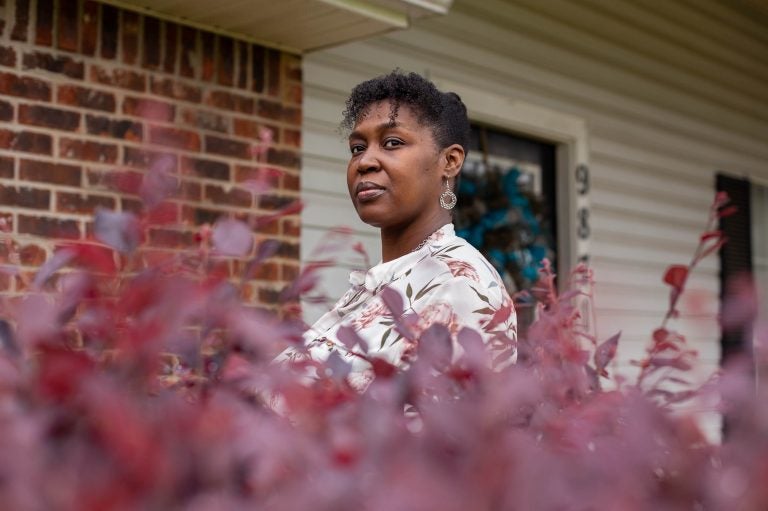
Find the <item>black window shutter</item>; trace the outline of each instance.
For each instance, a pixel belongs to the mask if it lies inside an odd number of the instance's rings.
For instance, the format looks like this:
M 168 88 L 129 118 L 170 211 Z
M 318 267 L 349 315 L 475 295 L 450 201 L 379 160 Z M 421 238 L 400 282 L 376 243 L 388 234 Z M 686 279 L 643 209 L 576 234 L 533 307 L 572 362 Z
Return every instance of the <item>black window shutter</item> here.
M 720 252 L 720 300 L 721 312 L 724 303 L 729 299 L 730 285 L 734 278 L 741 277 L 751 278 L 753 267 L 752 257 L 751 210 L 750 198 L 751 194 L 750 183 L 747 179 L 737 178 L 721 174 L 717 174 L 716 179 L 716 190 L 726 192 L 731 200 L 731 204 L 738 209 L 735 214 L 720 219 L 720 228 L 725 234 L 727 241 Z M 725 363 L 731 357 L 738 354 L 751 355 L 751 325 L 741 325 L 734 327 L 721 327 L 721 364 Z

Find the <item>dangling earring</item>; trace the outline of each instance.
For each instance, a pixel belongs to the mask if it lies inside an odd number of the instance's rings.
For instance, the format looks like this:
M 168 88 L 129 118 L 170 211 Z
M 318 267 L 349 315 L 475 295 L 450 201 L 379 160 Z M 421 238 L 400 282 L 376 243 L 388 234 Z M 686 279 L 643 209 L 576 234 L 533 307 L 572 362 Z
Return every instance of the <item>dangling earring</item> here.
M 441 207 L 447 210 L 450 210 L 454 208 L 457 202 L 457 197 L 454 192 L 450 188 L 449 183 L 447 178 L 445 178 L 445 189 L 440 196 L 439 200 Z

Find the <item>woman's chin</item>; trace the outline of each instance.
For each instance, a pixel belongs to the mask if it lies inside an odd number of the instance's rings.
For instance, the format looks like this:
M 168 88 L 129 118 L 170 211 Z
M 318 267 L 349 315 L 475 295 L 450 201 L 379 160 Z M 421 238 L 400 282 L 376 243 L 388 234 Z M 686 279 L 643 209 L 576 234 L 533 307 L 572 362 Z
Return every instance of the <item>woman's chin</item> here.
M 391 214 L 387 214 L 377 208 L 374 208 L 369 205 L 358 205 L 356 210 L 361 221 L 373 227 L 380 227 L 386 223 Z

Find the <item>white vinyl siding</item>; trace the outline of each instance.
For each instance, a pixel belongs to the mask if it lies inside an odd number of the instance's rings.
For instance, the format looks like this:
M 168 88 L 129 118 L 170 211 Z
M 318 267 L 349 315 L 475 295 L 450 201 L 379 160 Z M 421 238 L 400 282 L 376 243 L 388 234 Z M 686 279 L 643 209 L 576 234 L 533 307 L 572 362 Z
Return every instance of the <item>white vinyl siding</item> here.
M 591 173 L 591 220 L 590 259 L 597 278 L 596 301 L 599 338 L 606 338 L 620 328 L 623 332 L 615 369 L 631 375 L 630 359 L 639 357 L 666 310 L 669 289 L 661 282 L 666 265 L 688 263 L 703 229 L 714 192 L 714 175 L 719 170 L 768 179 L 768 21 L 739 11 L 737 5 L 715 0 L 641 2 L 626 0 L 513 0 L 455 1 L 449 15 L 419 22 L 409 30 L 305 55 L 305 104 L 303 192 L 308 205 L 303 218 L 303 258 L 328 225 L 350 224 L 372 250 L 378 246 L 375 233 L 358 222 L 348 200 L 344 183 L 347 150 L 336 129 L 347 93 L 354 84 L 397 67 L 456 82 L 477 92 L 532 104 L 584 120 L 588 135 L 588 160 Z M 719 360 L 718 293 L 718 263 L 716 255 L 703 262 L 689 281 L 689 294 L 681 301 L 681 318 L 673 325 L 685 333 L 703 361 L 702 374 L 716 369 Z M 346 283 L 333 282 L 340 293 Z

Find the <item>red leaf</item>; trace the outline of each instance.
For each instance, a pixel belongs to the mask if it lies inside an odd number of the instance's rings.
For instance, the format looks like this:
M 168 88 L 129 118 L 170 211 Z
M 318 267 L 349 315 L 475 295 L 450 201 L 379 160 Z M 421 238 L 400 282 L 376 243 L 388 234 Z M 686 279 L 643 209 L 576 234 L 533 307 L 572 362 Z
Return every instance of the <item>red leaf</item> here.
M 653 331 L 652 337 L 655 343 L 660 343 L 666 340 L 669 334 L 668 330 L 664 328 L 659 328 Z
M 602 375 L 606 375 L 605 367 L 608 365 L 615 356 L 617 350 L 618 342 L 621 332 L 617 333 L 599 345 L 594 354 L 594 361 L 598 373 Z
M 671 265 L 667 270 L 664 276 L 663 281 L 679 291 L 682 290 L 684 284 L 687 278 L 688 272 L 688 267 L 681 265 Z
M 138 220 L 132 213 L 126 212 L 116 212 L 101 208 L 97 208 L 95 212 L 94 227 L 94 234 L 96 238 L 103 243 L 122 253 L 129 253 L 136 249 L 141 240 L 142 232 Z
M 380 358 L 371 358 L 370 361 L 373 370 L 376 377 L 387 379 L 393 376 L 397 372 L 397 368 L 392 364 Z
M 108 247 L 82 243 L 78 243 L 67 246 L 74 251 L 75 260 L 79 265 L 100 273 L 113 274 L 116 270 L 116 266 L 114 258 L 114 253 L 112 249 Z
M 250 229 L 247 225 L 240 221 L 232 219 L 219 219 L 213 227 L 212 240 L 217 251 L 223 255 L 238 256 L 243 256 L 249 253 L 253 245 L 253 235 Z
M 719 218 L 723 218 L 731 216 L 737 212 L 738 208 L 735 206 L 728 206 L 723 208 L 718 211 L 718 216 Z
M 702 234 L 700 238 L 700 241 L 705 241 L 714 238 L 718 238 L 723 236 L 723 235 L 722 231 L 718 230 L 714 231 L 709 231 Z

